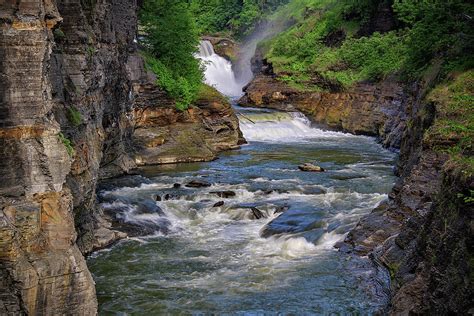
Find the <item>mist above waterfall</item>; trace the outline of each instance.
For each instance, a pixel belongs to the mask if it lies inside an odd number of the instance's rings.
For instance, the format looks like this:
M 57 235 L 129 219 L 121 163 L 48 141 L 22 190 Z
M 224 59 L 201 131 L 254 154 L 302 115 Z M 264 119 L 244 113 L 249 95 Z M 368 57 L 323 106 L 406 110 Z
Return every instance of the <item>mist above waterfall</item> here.
M 243 87 L 247 85 L 252 80 L 254 76 L 252 69 L 252 60 L 255 55 L 258 45 L 262 41 L 272 37 L 286 29 L 291 23 L 289 20 L 272 19 L 263 21 L 257 24 L 253 32 L 247 37 L 243 41 L 239 51 L 238 58 L 233 67 L 238 83 Z
M 287 28 L 290 25 L 288 20 L 271 19 L 260 22 L 252 33 L 244 39 L 240 47 L 237 60 L 234 64 L 215 53 L 212 43 L 206 40 L 200 41 L 199 53 L 195 56 L 203 61 L 204 67 L 205 83 L 214 87 L 223 94 L 230 97 L 235 98 L 242 96 L 244 87 L 253 79 L 254 75 L 252 68 L 252 59 L 255 55 L 259 43 L 264 40 L 268 39 Z

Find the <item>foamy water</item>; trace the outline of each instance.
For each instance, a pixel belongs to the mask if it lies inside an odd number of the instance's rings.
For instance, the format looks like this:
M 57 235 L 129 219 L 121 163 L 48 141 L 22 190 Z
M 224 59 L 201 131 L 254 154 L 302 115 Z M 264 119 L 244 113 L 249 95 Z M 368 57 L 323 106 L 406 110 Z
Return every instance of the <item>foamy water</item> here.
M 389 295 L 385 290 L 389 277 L 385 272 L 375 269 L 368 259 L 348 256 L 335 250 L 334 245 L 345 237 L 363 215 L 369 212 L 386 198 L 394 180 L 391 168 L 394 162 L 394 154 L 377 145 L 373 139 L 315 129 L 302 113 L 289 113 L 252 109 L 239 109 L 241 129 L 250 144 L 237 151 L 224 152 L 218 161 L 206 163 L 169 165 L 143 169 L 141 176 L 130 176 L 109 181 L 98 193 L 103 211 L 123 224 L 145 227 L 149 236 L 134 237 L 118 244 L 111 250 L 98 253 L 88 261 L 96 283 L 101 314 L 286 315 L 371 314 L 380 313 L 387 303 Z M 238 97 L 242 92 L 228 61 L 216 55 L 209 42 L 201 42 L 199 57 L 206 65 L 206 82 L 230 97 Z M 312 162 L 326 169 L 325 173 L 306 173 L 298 170 L 298 164 Z M 193 180 L 207 181 L 212 186 L 201 188 L 186 188 L 186 184 Z M 256 208 L 264 217 L 256 220 L 251 208 Z M 216 192 L 231 191 L 229 197 L 219 197 Z
M 202 41 L 199 48 L 199 53 L 197 56 L 202 62 L 204 66 L 205 83 L 216 88 L 219 91 L 225 95 L 232 97 L 238 97 L 242 95 L 242 89 L 243 85 L 238 82 L 233 71 L 231 62 L 220 56 L 215 53 L 212 44 L 208 41 Z
M 302 142 L 317 138 L 334 138 L 338 137 L 355 138 L 352 135 L 339 132 L 327 131 L 312 127 L 308 118 L 299 112 L 282 113 L 282 112 L 256 112 L 252 113 L 248 113 L 240 118 L 240 126 L 245 138 L 249 141 L 282 142 Z

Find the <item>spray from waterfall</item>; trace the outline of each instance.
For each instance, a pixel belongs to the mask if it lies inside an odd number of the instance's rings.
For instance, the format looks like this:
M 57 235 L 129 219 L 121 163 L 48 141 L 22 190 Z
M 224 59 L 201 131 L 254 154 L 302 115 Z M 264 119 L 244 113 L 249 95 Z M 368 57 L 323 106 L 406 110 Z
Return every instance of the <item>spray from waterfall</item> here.
M 261 22 L 256 26 L 254 31 L 246 38 L 244 40 L 240 48 L 237 60 L 233 67 L 237 81 L 243 88 L 254 78 L 254 72 L 252 68 L 252 61 L 257 51 L 258 44 L 263 41 L 272 37 L 286 29 L 291 25 L 291 21 L 286 20 L 282 21 L 278 20 L 266 20 Z
M 234 64 L 215 53 L 212 43 L 206 40 L 200 41 L 199 53 L 195 56 L 203 61 L 205 69 L 205 83 L 214 87 L 223 94 L 232 98 L 237 98 L 242 96 L 244 87 L 253 79 L 254 75 L 252 68 L 252 60 L 254 57 L 259 43 L 264 40 L 272 37 L 290 26 L 288 21 L 281 22 L 273 20 L 267 20 L 261 22 L 255 27 L 255 31 L 245 39 L 240 47 L 238 57 Z

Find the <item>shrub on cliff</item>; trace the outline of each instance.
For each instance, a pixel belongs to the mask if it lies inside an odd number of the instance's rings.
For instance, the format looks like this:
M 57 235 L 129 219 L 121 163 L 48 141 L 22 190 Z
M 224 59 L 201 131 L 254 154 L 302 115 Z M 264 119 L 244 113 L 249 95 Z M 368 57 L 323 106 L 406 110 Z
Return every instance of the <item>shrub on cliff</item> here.
M 403 66 L 403 70 L 410 75 L 418 75 L 424 70 L 433 58 L 442 58 L 451 68 L 456 66 L 460 70 L 465 70 L 474 67 L 474 61 L 472 53 L 474 49 L 474 3 L 462 0 L 440 1 L 394 0 L 393 8 L 397 14 L 397 18 L 406 24 L 408 37 L 407 46 L 407 59 Z
M 148 68 L 157 75 L 158 84 L 174 98 L 179 109 L 186 109 L 196 97 L 202 83 L 203 75 L 200 63 L 194 56 L 199 43 L 198 32 L 189 8 L 189 4 L 185 1 L 167 0 L 145 0 L 140 13 L 140 23 L 145 34 L 143 42 L 146 49 L 145 57 Z

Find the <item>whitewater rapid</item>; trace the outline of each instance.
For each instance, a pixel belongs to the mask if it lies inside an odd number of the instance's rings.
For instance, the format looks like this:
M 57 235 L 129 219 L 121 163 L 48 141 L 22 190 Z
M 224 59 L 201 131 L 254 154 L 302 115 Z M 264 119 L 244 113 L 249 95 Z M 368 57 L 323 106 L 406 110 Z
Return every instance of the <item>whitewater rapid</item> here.
M 148 236 L 137 236 L 121 242 L 112 249 L 95 254 L 88 262 L 94 274 L 101 313 L 118 314 L 228 314 L 244 315 L 377 314 L 387 303 L 388 295 L 382 288 L 390 278 L 385 272 L 375 269 L 368 259 L 348 256 L 335 250 L 333 245 L 343 239 L 362 217 L 387 198 L 394 181 L 392 171 L 395 155 L 376 144 L 373 139 L 315 128 L 305 116 L 297 112 L 290 113 L 261 109 L 247 109 L 235 107 L 239 117 L 241 129 L 249 144 L 238 150 L 225 152 L 214 162 L 157 166 L 141 169 L 141 174 L 110 180 L 102 185 L 98 195 L 101 208 L 107 216 L 115 217 L 125 228 L 138 227 Z M 242 86 L 237 82 L 230 62 L 216 54 L 209 42 L 203 41 L 200 47 L 199 57 L 205 65 L 206 82 L 231 98 L 238 98 L 242 93 Z M 298 170 L 298 165 L 312 161 L 328 171 L 323 173 L 306 173 Z M 186 187 L 192 180 L 207 184 L 200 188 Z M 255 216 L 255 209 L 261 216 Z

